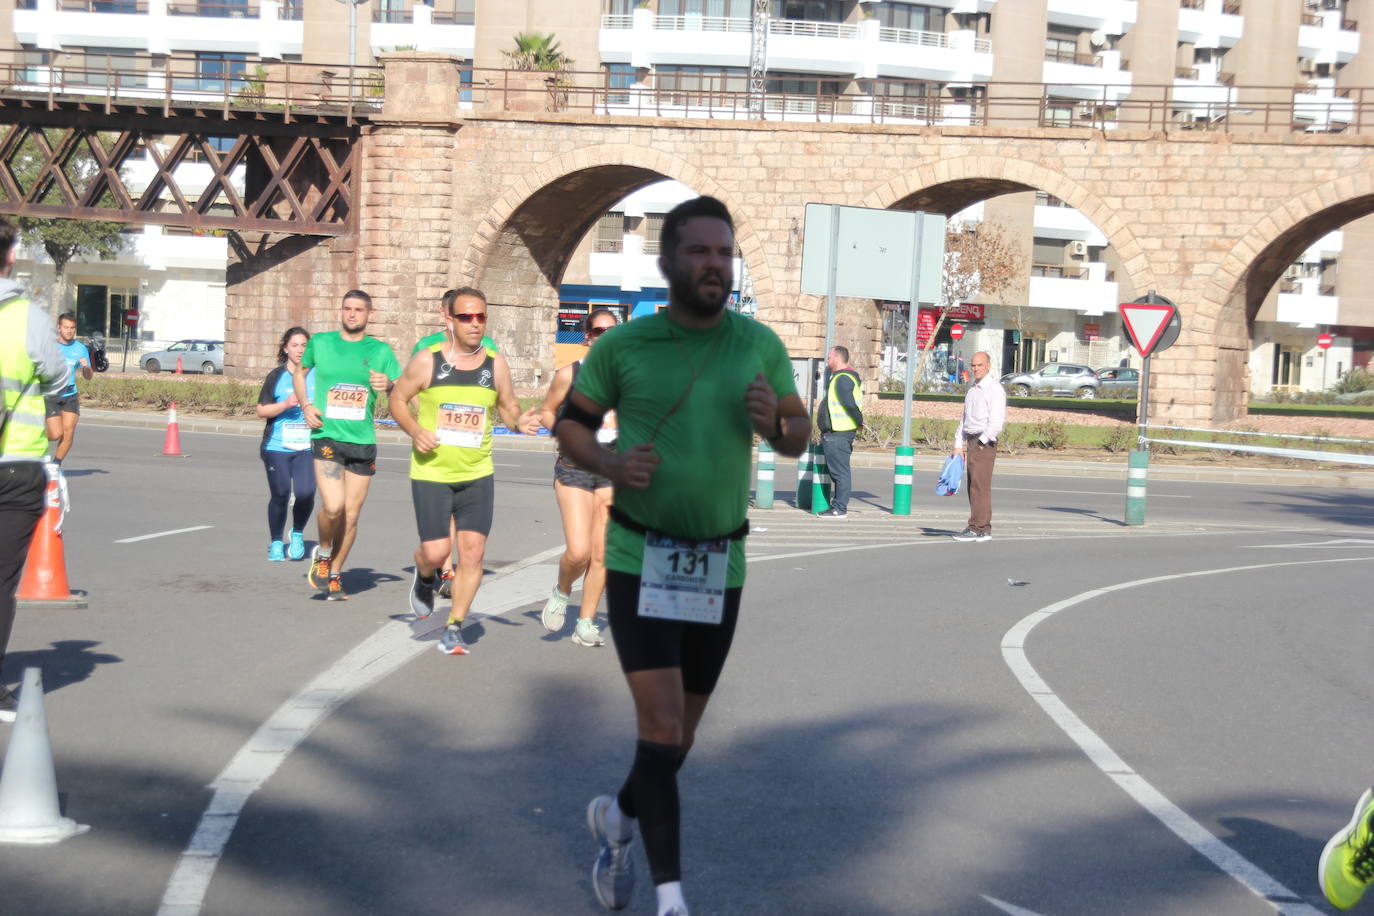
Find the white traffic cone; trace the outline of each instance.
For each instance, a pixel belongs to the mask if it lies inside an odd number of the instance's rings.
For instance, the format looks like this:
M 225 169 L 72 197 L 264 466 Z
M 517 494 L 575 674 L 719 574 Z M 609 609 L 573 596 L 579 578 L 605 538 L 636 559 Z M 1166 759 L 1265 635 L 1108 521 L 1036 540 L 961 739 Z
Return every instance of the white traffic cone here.
M 41 668 L 31 667 L 25 669 L 17 713 L 0 778 L 0 843 L 52 844 L 89 830 L 89 826 L 79 824 L 61 815 L 52 753 L 43 702 Z

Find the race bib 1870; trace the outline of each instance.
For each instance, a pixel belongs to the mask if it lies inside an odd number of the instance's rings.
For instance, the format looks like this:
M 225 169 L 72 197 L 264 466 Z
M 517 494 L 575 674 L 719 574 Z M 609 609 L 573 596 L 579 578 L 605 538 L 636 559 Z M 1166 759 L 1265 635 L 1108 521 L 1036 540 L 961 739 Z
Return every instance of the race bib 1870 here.
M 724 608 L 729 542 L 725 539 L 701 542 L 678 540 L 654 531 L 647 531 L 645 537 L 644 557 L 638 611 L 639 616 L 706 624 L 720 624 Z
M 328 419 L 345 421 L 366 419 L 366 411 L 368 399 L 368 387 L 363 385 L 339 383 L 328 388 L 325 415 Z
M 440 403 L 437 413 L 435 434 L 440 444 L 470 448 L 480 448 L 484 437 L 486 420 L 486 408 L 481 406 L 455 403 Z

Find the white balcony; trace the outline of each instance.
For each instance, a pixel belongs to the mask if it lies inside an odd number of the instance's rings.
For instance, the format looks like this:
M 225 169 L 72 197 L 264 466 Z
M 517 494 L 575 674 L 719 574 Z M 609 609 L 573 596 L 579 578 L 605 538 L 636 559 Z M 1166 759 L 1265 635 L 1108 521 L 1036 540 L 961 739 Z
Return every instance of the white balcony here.
M 1092 222 L 1074 207 L 1037 204 L 1034 208 L 1033 223 L 1035 236 L 1066 240 L 1081 241 L 1088 245 L 1104 247 L 1108 244 L 1107 240 Z
M 1298 259 L 1301 263 L 1312 264 L 1319 264 L 1322 260 L 1339 257 L 1343 247 L 1343 232 L 1339 230 L 1333 230 L 1313 243 Z
M 215 14 L 195 15 L 198 5 L 170 3 L 164 0 L 132 0 L 104 4 L 110 8 L 126 8 L 127 12 L 59 10 L 55 0 L 36 0 L 36 9 L 14 11 L 15 40 L 41 49 L 60 50 L 67 46 L 91 46 L 142 50 L 157 54 L 188 51 L 212 51 L 250 53 L 269 59 L 303 52 L 304 22 L 282 18 L 281 4 L 275 0 L 263 0 L 253 5 L 206 4 L 204 9 L 215 9 Z
M 1348 90 L 1338 89 L 1331 78 L 1309 80 L 1308 91 L 1294 92 L 1293 115 L 1295 121 L 1314 131 L 1344 129 L 1355 117 L 1355 103 Z
M 608 286 L 627 291 L 666 287 L 666 282 L 657 264 L 658 252 L 645 244 L 643 237 L 637 234 L 627 233 L 622 238 L 622 250 L 613 252 L 594 252 L 590 254 L 588 267 L 591 284 L 601 286 Z M 733 262 L 734 276 L 738 282 L 742 269 L 740 259 L 736 258 Z
M 1200 0 L 1199 7 L 1180 7 L 1178 21 L 1178 40 L 1202 48 L 1228 48 L 1233 46 L 1243 37 L 1243 15 L 1226 11 L 1236 9 L 1231 0 Z
M 169 234 L 160 226 L 145 226 L 140 234 L 134 236 L 132 250 L 126 249 L 129 259 L 151 270 L 186 269 L 225 270 L 228 257 L 228 241 L 226 236 Z
M 1229 109 L 1238 103 L 1238 92 L 1228 84 L 1232 77 L 1220 73 L 1217 63 L 1200 64 L 1189 71 L 1181 71 L 1173 83 L 1173 98 L 1176 110 L 1188 112 L 1202 119 L 1208 119 Z
M 1338 323 L 1339 297 L 1332 295 L 1319 295 L 1320 280 L 1316 278 L 1307 278 L 1296 281 L 1301 291 L 1297 293 L 1278 293 L 1275 320 L 1280 323 L 1295 325 L 1299 327 L 1314 327 L 1318 325 L 1330 325 Z
M 765 99 L 762 116 L 765 120 L 801 123 L 881 123 L 947 126 L 978 126 L 981 116 L 970 103 L 857 95 L 790 95 L 772 94 Z M 751 109 L 748 93 L 713 93 L 684 90 L 657 90 L 638 85 L 607 94 L 607 104 L 598 106 L 597 111 L 603 114 L 628 116 L 721 119 L 755 119 L 759 114 Z
M 864 58 L 869 62 L 862 75 L 869 77 L 881 76 L 956 82 L 974 82 L 990 79 L 993 71 L 993 59 L 991 41 L 977 38 L 975 31 L 967 30 L 939 33 L 890 28 L 878 28 L 875 53 Z
M 1348 24 L 1340 10 L 1328 10 L 1312 15 L 1320 20 L 1320 25 L 1305 21 L 1299 26 L 1298 45 L 1297 53 L 1299 57 L 1312 58 L 1316 63 L 1343 64 L 1352 60 L 1360 49 L 1359 33 L 1352 28 L 1345 28 Z
M 997 0 L 955 0 L 950 7 L 951 12 L 962 14 L 987 13 L 992 11 Z
M 875 19 L 855 24 L 775 19 L 769 23 L 768 69 L 865 78 L 882 76 L 965 82 L 988 79 L 992 72 L 991 44 L 970 31 L 937 33 L 881 28 Z M 603 15 L 598 39 L 601 60 L 644 68 L 660 65 L 691 65 L 721 67 L 748 67 L 751 47 L 751 23 L 749 19 L 693 15 L 663 16 L 638 8 L 631 14 Z
M 1118 305 L 1118 283 L 1105 280 L 1107 265 L 1098 262 L 1081 265 L 1085 276 L 1081 278 L 1031 276 L 1029 283 L 1028 303 L 1029 308 L 1070 310 L 1087 315 L 1104 315 L 1116 312 Z M 1067 270 L 1078 269 L 1066 266 Z
M 418 3 L 412 8 L 413 22 L 375 22 L 370 25 L 369 42 L 374 54 L 401 47 L 411 47 L 418 51 L 445 53 L 468 59 L 473 58 L 475 47 L 475 24 L 434 23 L 434 7 Z
M 1121 69 L 1120 51 L 1108 50 L 1094 55 L 1078 55 L 1072 60 L 1045 60 L 1042 72 L 1042 82 L 1051 85 L 1050 94 L 1055 97 L 1099 101 L 1110 103 L 1119 101 L 1129 94 L 1132 83 L 1131 72 Z
M 1113 35 L 1122 35 L 1129 31 L 1137 19 L 1137 0 L 1048 0 L 1047 19 L 1049 23 L 1093 30 L 1100 30 Z

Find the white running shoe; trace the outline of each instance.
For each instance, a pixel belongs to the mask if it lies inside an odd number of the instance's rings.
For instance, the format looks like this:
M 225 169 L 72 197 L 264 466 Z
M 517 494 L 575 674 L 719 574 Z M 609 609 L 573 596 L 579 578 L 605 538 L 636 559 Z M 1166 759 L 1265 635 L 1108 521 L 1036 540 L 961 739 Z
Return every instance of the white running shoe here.
M 599 629 L 592 618 L 578 618 L 571 640 L 578 645 L 590 647 L 604 646 L 604 640 Z
M 600 847 L 592 869 L 593 888 L 599 902 L 608 909 L 619 910 L 627 906 L 633 896 L 634 882 L 634 861 L 630 854 L 634 835 L 622 842 L 612 842 L 607 834 L 605 826 L 605 814 L 613 800 L 610 796 L 598 796 L 591 801 L 587 810 L 588 827 Z
M 546 630 L 550 632 L 560 632 L 565 623 L 566 609 L 570 596 L 562 594 L 555 585 L 541 613 L 541 621 Z

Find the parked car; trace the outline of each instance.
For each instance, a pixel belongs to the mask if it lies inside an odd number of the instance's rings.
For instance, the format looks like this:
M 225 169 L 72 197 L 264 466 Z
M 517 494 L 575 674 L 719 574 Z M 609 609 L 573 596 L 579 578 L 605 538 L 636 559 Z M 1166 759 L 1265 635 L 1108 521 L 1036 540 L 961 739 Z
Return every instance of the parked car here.
M 1138 395 L 1140 378 L 1140 371 L 1133 368 L 1103 368 L 1096 370 L 1100 382 L 1099 393 L 1101 397 L 1136 399 Z
M 174 371 L 179 357 L 184 372 L 200 372 L 204 374 L 219 374 L 223 372 L 223 358 L 224 340 L 181 340 L 164 349 L 141 356 L 141 366 L 146 371 L 154 373 L 165 370 Z
M 1053 362 L 1042 365 L 1030 373 L 1012 373 L 1002 377 L 1001 382 L 1011 395 L 1023 397 L 1033 395 L 1075 396 L 1089 399 L 1097 397 L 1100 383 L 1096 374 L 1091 368 L 1081 365 Z

